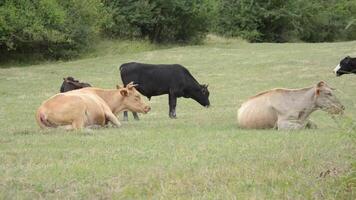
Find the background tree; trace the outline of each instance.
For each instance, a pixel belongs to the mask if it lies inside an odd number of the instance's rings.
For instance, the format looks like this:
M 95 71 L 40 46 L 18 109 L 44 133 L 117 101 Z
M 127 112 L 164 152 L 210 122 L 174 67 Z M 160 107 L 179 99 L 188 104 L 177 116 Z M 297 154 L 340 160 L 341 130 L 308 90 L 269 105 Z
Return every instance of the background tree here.
M 159 43 L 162 42 L 191 42 L 195 43 L 201 41 L 208 31 L 209 24 L 208 17 L 208 8 L 203 0 L 106 0 L 105 4 L 112 12 L 113 23 L 112 23 L 105 27 L 106 33 L 112 37 L 143 37 L 143 38 L 147 37 L 150 41 Z
M 17 54 L 39 53 L 47 57 L 59 58 L 60 57 L 71 57 L 77 55 L 88 47 L 93 39 L 98 35 L 102 21 L 105 17 L 105 9 L 99 0 L 69 0 L 65 1 L 57 0 L 39 0 L 35 1 L 25 0 L 4 0 L 0 5 L 0 53 L 1 57 L 5 57 Z

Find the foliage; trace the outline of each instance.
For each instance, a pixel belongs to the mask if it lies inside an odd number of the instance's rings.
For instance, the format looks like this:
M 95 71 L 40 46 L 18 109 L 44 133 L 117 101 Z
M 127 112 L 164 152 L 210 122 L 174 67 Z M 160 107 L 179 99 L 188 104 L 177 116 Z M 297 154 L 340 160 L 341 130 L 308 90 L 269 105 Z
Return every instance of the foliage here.
M 111 11 L 113 21 L 110 23 L 105 25 L 106 33 L 111 36 L 132 38 L 137 37 L 149 38 L 150 41 L 159 43 L 164 42 L 199 42 L 204 37 L 208 30 L 208 22 L 207 17 L 208 11 L 208 7 L 204 4 L 202 0 L 145 0 L 106 0 L 105 3 Z
M 356 1 L 352 0 L 217 0 L 65 0 L 0 0 L 0 60 L 11 58 L 17 60 L 41 57 L 50 58 L 70 58 L 81 54 L 89 49 L 99 36 L 118 39 L 131 39 L 148 40 L 155 43 L 191 43 L 195 44 L 201 42 L 209 31 L 225 36 L 240 37 L 252 42 L 294 42 L 299 41 L 316 42 L 351 40 L 356 40 Z
M 271 0 L 267 1 L 263 0 L 220 0 L 217 11 L 218 15 L 217 17 L 215 31 L 223 35 L 230 36 L 238 36 L 254 42 L 266 41 L 271 42 L 302 41 L 317 42 L 356 39 L 356 25 L 355 20 L 356 6 L 356 2 L 351 0 L 342 0 L 338 1 L 332 0 Z
M 103 7 L 99 0 L 90 0 L 86 1 L 78 0 L 69 0 L 65 1 L 57 0 L 40 0 L 36 1 L 26 0 L 6 0 L 0 4 L 0 51 L 3 57 L 8 56 L 7 54 L 15 54 L 20 53 L 24 54 L 38 52 L 48 57 L 52 57 L 56 58 L 63 57 L 71 57 L 88 48 L 91 42 L 99 32 L 99 28 L 105 15 L 103 15 Z

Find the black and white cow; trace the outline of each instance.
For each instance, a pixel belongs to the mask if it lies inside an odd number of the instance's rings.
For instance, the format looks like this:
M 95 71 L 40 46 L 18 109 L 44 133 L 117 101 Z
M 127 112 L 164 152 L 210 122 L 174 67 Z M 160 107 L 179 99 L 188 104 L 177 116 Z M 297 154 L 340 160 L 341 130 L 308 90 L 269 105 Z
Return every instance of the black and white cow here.
M 334 70 L 334 74 L 335 72 L 336 76 L 340 76 L 344 74 L 352 74 L 350 73 L 356 74 L 356 58 L 352 58 L 349 56 L 346 57 L 340 61 L 339 66 L 338 64 Z
M 77 89 L 80 89 L 86 87 L 91 87 L 91 85 L 87 83 L 83 83 L 78 81 L 79 80 L 76 80 L 72 77 L 66 77 L 68 78 L 63 78 L 63 82 L 61 86 L 60 91 L 61 93 Z
M 124 86 L 131 82 L 138 84 L 136 88 L 140 93 L 149 99 L 153 96 L 168 94 L 169 98 L 169 118 L 176 118 L 176 108 L 177 98 L 181 97 L 192 98 L 203 106 L 210 107 L 208 86 L 200 84 L 198 82 L 190 73 L 186 68 L 178 64 L 170 64 L 172 65 L 164 64 L 147 64 L 131 62 L 120 65 L 120 73 Z M 124 120 L 128 120 L 127 112 L 124 112 Z M 136 113 L 133 113 L 135 120 L 139 119 Z

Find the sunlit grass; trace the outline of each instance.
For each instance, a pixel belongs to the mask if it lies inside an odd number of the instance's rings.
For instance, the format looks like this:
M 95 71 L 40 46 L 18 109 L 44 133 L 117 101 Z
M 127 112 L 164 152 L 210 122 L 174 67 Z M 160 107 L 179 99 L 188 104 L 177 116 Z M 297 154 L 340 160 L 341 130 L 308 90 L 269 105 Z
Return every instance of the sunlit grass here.
M 160 198 L 166 199 L 355 199 L 355 190 L 351 174 L 351 163 L 355 161 L 355 133 L 351 128 L 356 118 L 356 77 L 352 75 L 336 78 L 331 71 L 345 55 L 356 56 L 356 42 L 312 44 L 252 44 L 232 39 L 210 38 L 206 45 L 181 47 L 122 53 L 116 42 L 103 44 L 109 48 L 106 53 L 94 55 L 90 58 L 67 62 L 58 62 L 32 66 L 0 69 L 0 199 L 79 199 L 113 199 L 117 198 L 132 199 Z M 63 77 L 70 75 L 98 87 L 113 88 L 119 81 L 118 65 L 131 61 L 136 61 L 152 63 L 179 63 L 187 67 L 200 83 L 209 83 L 211 108 L 207 109 L 190 99 L 178 99 L 177 120 L 168 119 L 168 96 L 153 97 L 150 103 L 152 111 L 146 115 L 141 115 L 141 120 L 125 122 L 121 128 L 66 132 L 61 130 L 43 131 L 36 126 L 34 115 L 35 111 L 42 101 L 58 92 Z M 278 132 L 274 130 L 244 130 L 237 127 L 236 120 L 236 110 L 244 100 L 260 91 L 276 87 L 299 88 L 314 84 L 323 79 L 330 85 L 337 88 L 337 95 L 346 108 L 346 117 L 332 118 L 319 110 L 310 117 L 318 125 L 319 129 L 290 132 Z

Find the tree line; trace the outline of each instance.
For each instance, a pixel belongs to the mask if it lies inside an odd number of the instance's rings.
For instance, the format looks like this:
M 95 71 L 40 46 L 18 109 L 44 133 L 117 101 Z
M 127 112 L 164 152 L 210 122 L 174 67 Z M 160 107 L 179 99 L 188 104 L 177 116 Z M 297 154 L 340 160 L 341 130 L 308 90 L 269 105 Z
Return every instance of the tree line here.
M 98 39 L 103 37 L 129 39 L 143 38 L 155 43 L 191 43 L 195 44 L 201 42 L 208 33 L 212 33 L 230 37 L 240 37 L 251 42 L 327 42 L 351 40 L 356 40 L 356 0 L 351 0 L 0 0 L 0 59 L 19 53 L 39 53 L 45 57 L 56 58 L 70 58 L 78 55 L 89 48 Z

